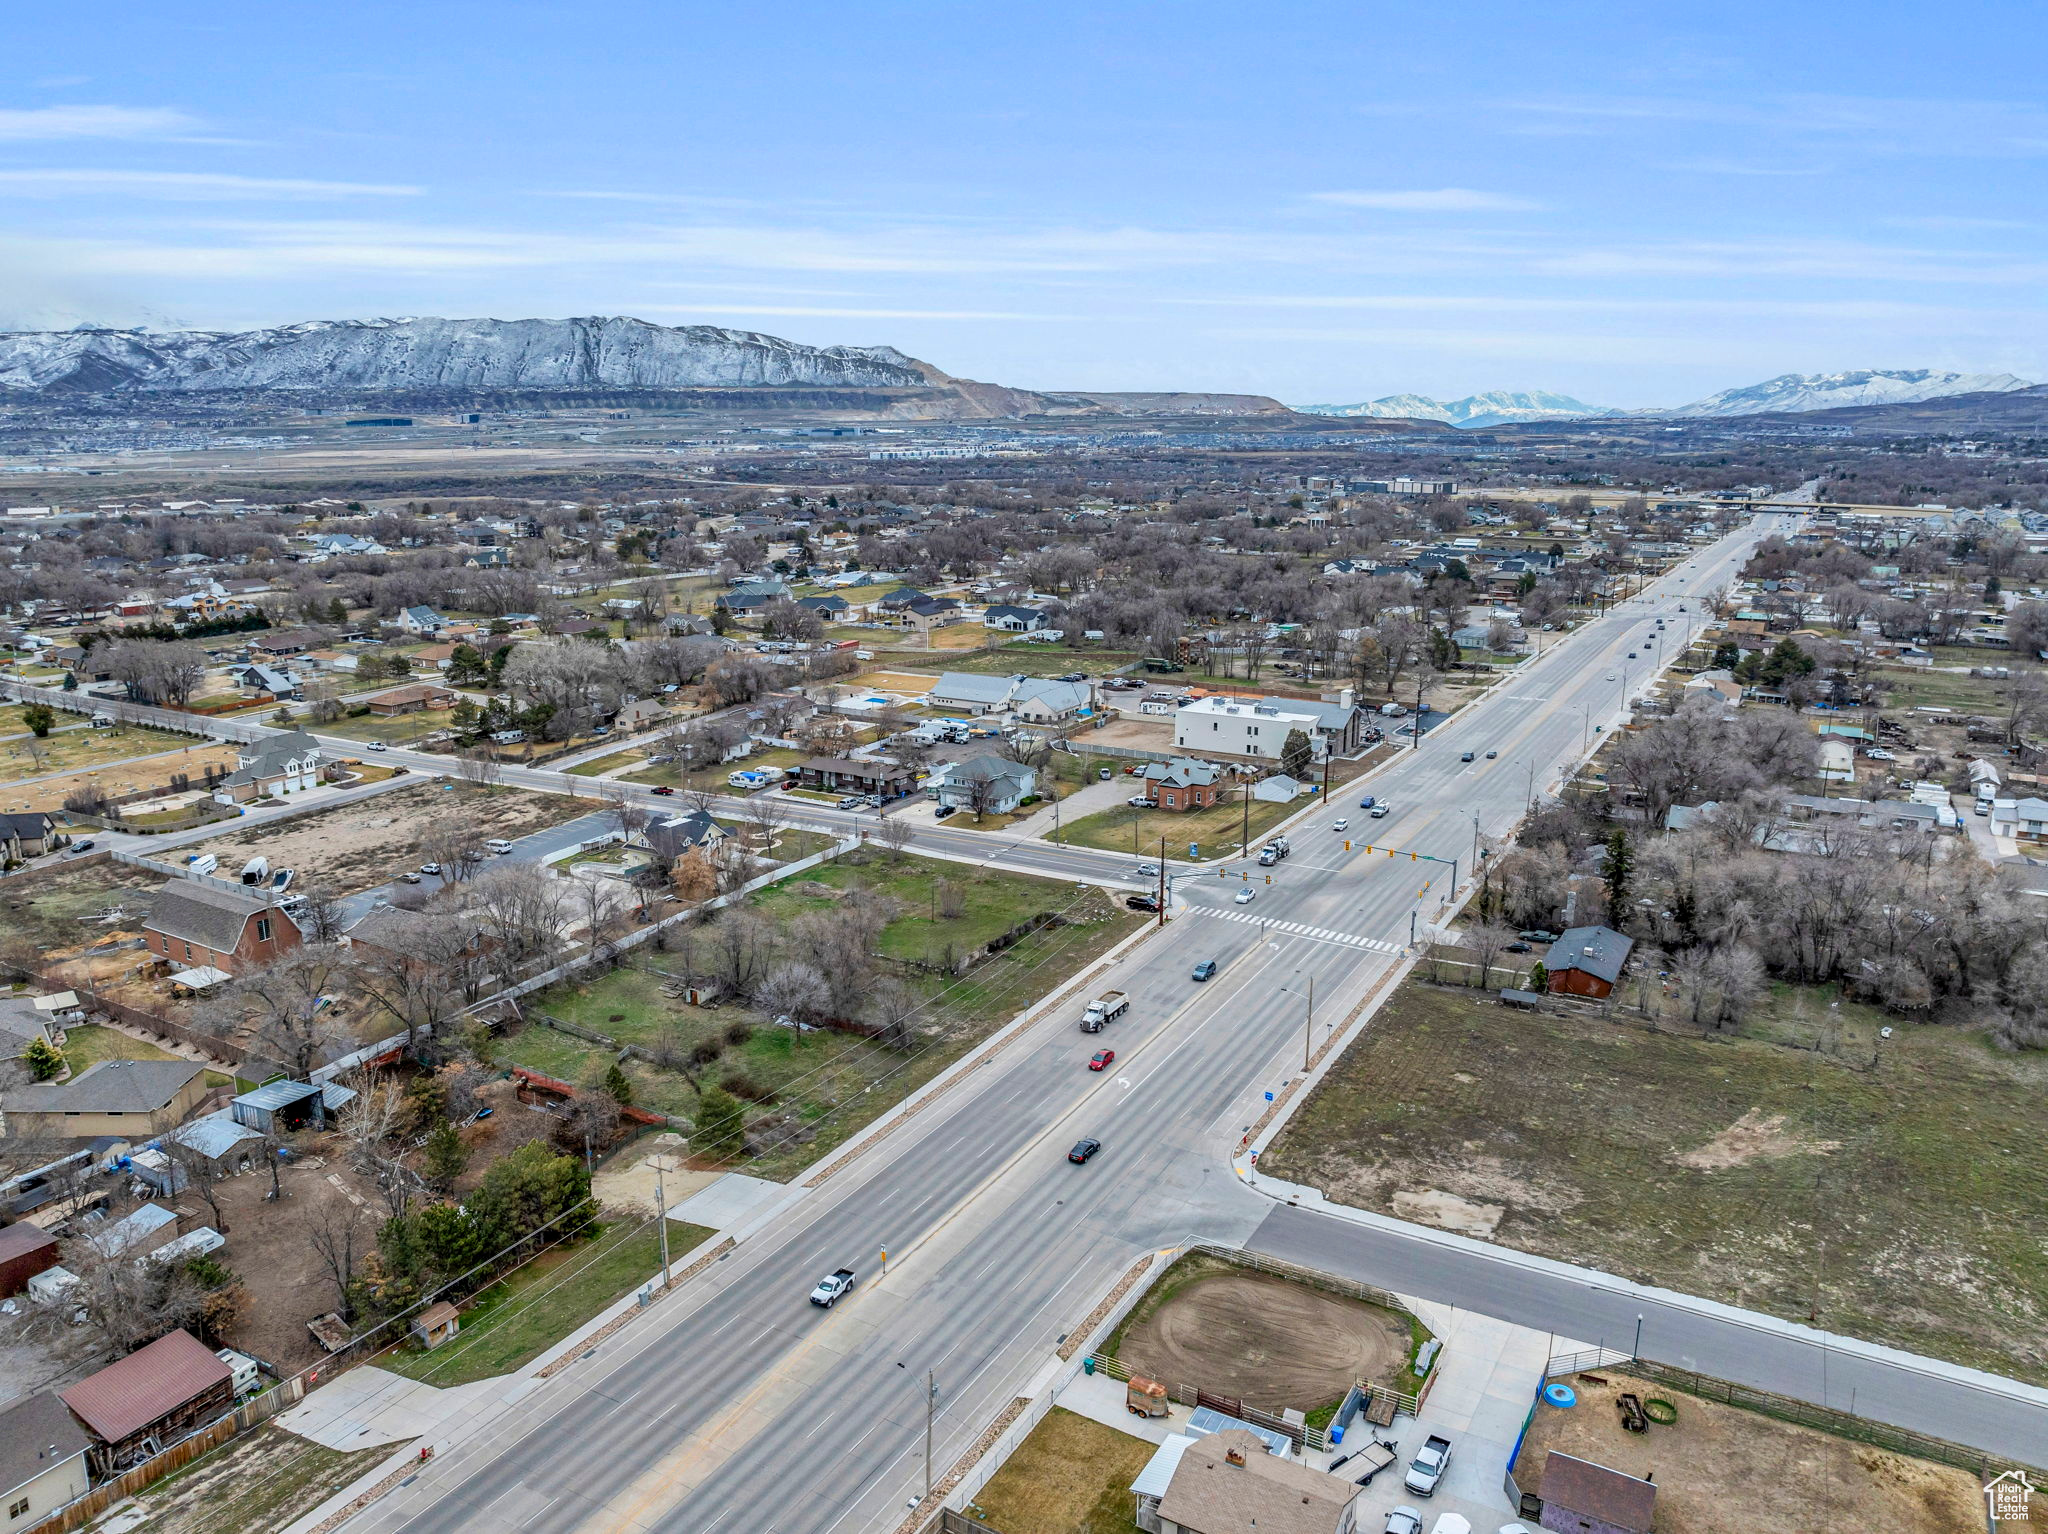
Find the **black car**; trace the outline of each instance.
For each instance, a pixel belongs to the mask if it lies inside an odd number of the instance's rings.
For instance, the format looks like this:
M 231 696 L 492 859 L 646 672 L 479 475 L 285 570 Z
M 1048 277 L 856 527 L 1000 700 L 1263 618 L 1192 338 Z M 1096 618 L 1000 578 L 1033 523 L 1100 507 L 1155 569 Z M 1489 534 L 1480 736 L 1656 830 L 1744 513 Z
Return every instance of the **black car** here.
M 1124 903 L 1129 910 L 1156 913 L 1161 909 L 1157 896 L 1146 894 L 1134 894 L 1126 897 Z
M 1198 982 L 1205 981 L 1213 977 L 1218 971 L 1218 963 L 1214 960 L 1204 960 L 1197 964 L 1192 972 L 1192 979 Z
M 934 812 L 934 820 L 944 820 L 955 813 L 956 807 L 952 806 L 942 806 Z
M 1087 673 L 1071 672 L 1057 676 L 1055 680 L 1065 683 L 1075 683 L 1087 681 Z
M 1101 1149 L 1101 1143 L 1097 1138 L 1089 1137 L 1078 1141 L 1068 1153 L 1068 1160 L 1075 1164 L 1084 1164 Z
M 1532 951 L 1532 945 L 1525 941 L 1519 940 L 1506 944 L 1504 951 L 1518 954 Z
M 1529 929 L 1518 932 L 1518 937 L 1522 940 L 1534 943 L 1551 943 L 1558 940 L 1558 935 L 1545 929 Z

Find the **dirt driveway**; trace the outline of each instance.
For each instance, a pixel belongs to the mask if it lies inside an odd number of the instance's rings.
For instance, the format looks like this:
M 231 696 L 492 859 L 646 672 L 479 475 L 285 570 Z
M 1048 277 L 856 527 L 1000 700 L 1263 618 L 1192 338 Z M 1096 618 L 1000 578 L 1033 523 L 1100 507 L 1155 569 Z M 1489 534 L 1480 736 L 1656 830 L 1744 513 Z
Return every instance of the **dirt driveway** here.
M 249 858 L 261 852 L 274 868 L 293 867 L 300 885 L 319 883 L 344 894 L 384 883 L 421 862 L 423 838 L 454 814 L 481 836 L 513 839 L 591 812 L 591 802 L 508 787 L 457 787 L 423 783 L 346 806 L 209 840 L 181 851 L 215 853 L 228 877 Z
M 1261 1274 L 1232 1272 L 1199 1278 L 1181 1288 L 1124 1336 L 1117 1356 L 1132 1372 L 1174 1387 L 1183 1385 L 1238 1398 L 1271 1411 L 1290 1407 L 1311 1411 L 1341 1399 L 1355 1381 L 1392 1380 L 1406 1363 L 1410 1339 L 1406 1326 L 1389 1311 Z

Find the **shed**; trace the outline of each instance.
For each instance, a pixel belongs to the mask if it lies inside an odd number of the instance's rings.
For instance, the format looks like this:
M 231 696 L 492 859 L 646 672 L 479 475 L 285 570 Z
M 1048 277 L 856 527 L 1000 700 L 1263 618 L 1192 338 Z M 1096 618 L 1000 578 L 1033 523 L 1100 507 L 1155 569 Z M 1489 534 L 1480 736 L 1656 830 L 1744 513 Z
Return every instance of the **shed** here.
M 1253 797 L 1263 802 L 1276 803 L 1288 803 L 1301 794 L 1303 786 L 1297 779 L 1285 774 L 1276 774 L 1260 781 L 1251 791 Z
M 430 1306 L 411 1322 L 409 1333 L 422 1348 L 429 1350 L 460 1333 L 460 1313 L 453 1304 L 442 1300 Z
M 0 1299 L 24 1292 L 32 1277 L 58 1264 L 59 1252 L 57 1239 L 39 1226 L 24 1222 L 0 1228 Z
M 167 1447 L 231 1408 L 234 1404 L 233 1371 L 190 1333 L 178 1329 L 61 1392 L 65 1404 L 104 1446 L 110 1467 Z
M 288 1133 L 325 1123 L 325 1109 L 322 1086 L 308 1082 L 275 1081 L 231 1099 L 230 1111 L 234 1122 L 264 1134 Z
M 1537 1522 L 1541 1528 L 1565 1534 L 1648 1534 L 1652 1528 L 1656 1491 L 1654 1484 L 1554 1450 L 1547 1455 L 1539 1484 L 1543 1510 Z

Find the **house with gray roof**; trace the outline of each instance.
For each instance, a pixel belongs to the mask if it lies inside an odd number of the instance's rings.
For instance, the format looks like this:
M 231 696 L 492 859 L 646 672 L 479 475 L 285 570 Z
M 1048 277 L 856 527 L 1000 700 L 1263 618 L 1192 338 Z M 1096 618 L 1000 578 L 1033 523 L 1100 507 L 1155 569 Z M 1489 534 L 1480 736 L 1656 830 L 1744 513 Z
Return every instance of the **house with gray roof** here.
M 1351 688 L 1340 690 L 1337 701 L 1271 697 L 1260 700 L 1264 704 L 1280 708 L 1289 713 L 1310 715 L 1312 722 L 1310 734 L 1329 754 L 1346 755 L 1356 751 L 1362 742 L 1363 714 L 1355 705 Z
M 0 1501 L 9 1511 L 2 1529 L 32 1528 L 90 1490 L 90 1470 L 87 1455 L 92 1441 L 58 1395 L 41 1390 L 0 1408 Z
M 1020 720 L 1036 724 L 1060 723 L 1089 714 L 1093 704 L 1092 684 L 1058 681 L 1042 678 L 1024 678 L 1016 684 L 1010 702 Z
M 1606 926 L 1583 926 L 1567 929 L 1552 946 L 1545 958 L 1549 991 L 1602 1000 L 1611 994 L 1633 949 L 1633 939 Z
M 1035 791 L 1035 771 L 1030 767 L 988 753 L 943 767 L 927 785 L 929 793 L 944 806 L 984 813 L 1011 813 Z
M 943 673 L 927 694 L 927 703 L 934 707 L 976 715 L 1002 709 L 1010 701 L 1017 679 L 1009 676 L 989 676 L 950 671 Z
M 39 811 L 22 811 L 0 814 L 0 855 L 19 858 L 38 856 L 49 850 L 55 822 L 49 814 Z
M 315 737 L 304 731 L 292 731 L 241 745 L 237 752 L 237 768 L 217 785 L 212 797 L 222 804 L 246 803 L 262 797 L 280 798 L 318 786 L 323 751 Z
M 448 620 L 429 605 L 416 605 L 404 609 L 397 617 L 397 626 L 411 634 L 427 637 L 439 634 L 447 625 Z
M 175 969 L 211 968 L 230 975 L 268 963 L 303 941 L 295 920 L 279 907 L 270 892 L 193 879 L 174 880 L 158 891 L 142 924 L 146 948 Z
M 175 1060 L 154 1061 L 110 1060 L 100 1062 L 66 1083 L 39 1083 L 10 1090 L 0 1104 L 0 1122 L 9 1138 L 117 1136 L 138 1144 L 189 1115 L 205 1097 L 204 1067 L 191 1061 Z

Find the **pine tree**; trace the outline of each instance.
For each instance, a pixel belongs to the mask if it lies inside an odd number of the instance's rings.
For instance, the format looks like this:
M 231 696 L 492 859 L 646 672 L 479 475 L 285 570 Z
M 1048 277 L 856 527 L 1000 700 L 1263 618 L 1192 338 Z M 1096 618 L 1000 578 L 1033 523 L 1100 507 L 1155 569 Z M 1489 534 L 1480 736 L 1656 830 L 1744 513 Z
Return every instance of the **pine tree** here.
M 1617 826 L 1608 837 L 1602 868 L 1602 876 L 1607 886 L 1610 923 L 1619 929 L 1625 918 L 1633 861 L 1625 831 Z
M 1532 992 L 1541 993 L 1547 991 L 1549 976 L 1547 966 L 1540 960 L 1533 963 L 1529 972 L 1528 987 Z
M 425 1167 L 431 1181 L 444 1189 L 452 1184 L 467 1166 L 468 1151 L 453 1123 L 443 1119 L 427 1136 L 424 1147 Z
M 722 1160 L 736 1156 L 744 1149 L 744 1109 L 738 1099 L 722 1087 L 712 1084 L 704 1087 L 699 1098 L 693 1139 L 696 1150 Z
M 1312 744 L 1308 735 L 1299 729 L 1291 729 L 1284 742 L 1281 755 L 1281 772 L 1298 780 L 1309 776 L 1312 766 Z
M 38 1081 L 50 1080 L 62 1072 L 66 1063 L 63 1054 L 43 1038 L 37 1037 L 32 1039 L 24 1051 L 23 1058 L 34 1079 Z
M 345 624 L 347 620 L 346 608 L 341 598 L 337 596 L 330 601 L 328 609 L 328 621 L 337 624 Z
M 606 1073 L 603 1082 L 603 1091 L 622 1107 L 630 1105 L 633 1099 L 633 1089 L 631 1081 L 619 1063 L 614 1061 Z

